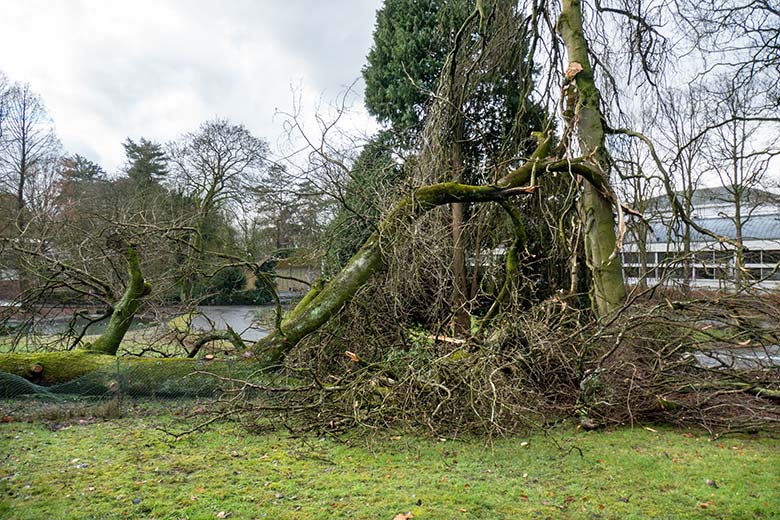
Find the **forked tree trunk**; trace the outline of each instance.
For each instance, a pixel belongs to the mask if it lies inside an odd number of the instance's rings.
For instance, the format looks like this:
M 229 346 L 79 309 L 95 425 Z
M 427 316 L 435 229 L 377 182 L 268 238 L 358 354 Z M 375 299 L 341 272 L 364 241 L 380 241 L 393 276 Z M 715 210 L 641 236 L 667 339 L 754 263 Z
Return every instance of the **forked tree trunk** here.
M 610 202 L 604 194 L 590 183 L 585 183 L 580 203 L 585 235 L 585 252 L 592 279 L 591 299 L 594 311 L 601 317 L 608 315 L 624 303 L 626 295 L 619 252 L 616 248 L 615 220 Z M 574 77 L 578 94 L 575 121 L 582 156 L 591 159 L 596 166 L 600 168 L 608 182 L 609 163 L 604 143 L 605 134 L 600 106 L 600 95 L 595 83 L 593 71 L 588 54 L 588 44 L 585 37 L 580 0 L 562 0 L 562 11 L 557 26 L 565 44 L 570 64 L 578 63 L 582 68 Z

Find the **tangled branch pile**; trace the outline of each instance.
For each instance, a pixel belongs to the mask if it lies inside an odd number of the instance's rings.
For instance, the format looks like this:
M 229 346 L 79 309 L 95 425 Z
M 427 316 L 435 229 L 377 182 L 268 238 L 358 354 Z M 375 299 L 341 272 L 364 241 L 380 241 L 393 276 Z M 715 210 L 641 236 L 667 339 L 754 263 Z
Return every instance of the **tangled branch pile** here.
M 595 291 L 585 271 L 598 276 L 619 252 L 615 249 L 597 261 L 584 253 L 583 238 L 595 226 L 582 196 L 590 185 L 591 196 L 616 208 L 606 208 L 605 230 L 613 231 L 612 209 L 621 211 L 606 182 L 597 183 L 603 165 L 593 165 L 586 183 L 574 173 L 573 133 L 578 117 L 570 117 L 554 155 L 569 167 L 536 172 L 507 199 L 469 204 L 457 198 L 418 217 L 375 228 L 372 245 L 383 249 L 372 257 L 381 268 L 381 276 L 360 278 L 360 286 L 344 306 L 328 308 L 328 321 L 302 337 L 284 349 L 285 367 L 277 384 L 266 380 L 230 381 L 226 413 L 240 413 L 255 425 L 260 417 L 298 417 L 317 428 L 336 429 L 355 424 L 421 426 L 436 432 L 476 431 L 503 434 L 576 416 L 585 428 L 631 423 L 665 422 L 700 425 L 719 432 L 780 426 L 780 376 L 778 365 L 780 302 L 746 293 L 681 299 L 639 293 L 614 313 L 607 305 L 600 321 L 588 310 Z M 408 195 L 414 207 L 415 188 L 433 183 L 468 183 L 467 188 L 493 185 L 521 161 L 533 129 L 552 135 L 554 117 L 536 114 L 530 105 L 532 69 L 522 65 L 532 54 L 522 42 L 523 17 L 500 1 L 485 30 L 476 10 L 458 32 L 412 156 L 405 164 L 404 184 L 388 198 Z M 485 92 L 489 74 L 512 76 L 512 70 L 523 76 L 510 80 L 520 105 L 492 120 L 503 124 L 489 126 L 486 114 L 497 106 L 508 107 L 504 99 L 480 113 L 480 96 L 501 96 L 501 92 Z M 312 304 L 312 315 L 323 316 L 325 311 Z M 289 338 L 283 327 L 277 334 L 283 343 Z M 391 202 L 381 217 L 393 218 Z M 580 102 L 572 102 L 571 110 L 584 110 Z
M 675 301 L 665 298 L 636 302 L 607 324 L 597 325 L 558 297 L 513 315 L 520 317 L 491 333 L 462 341 L 400 326 L 381 327 L 365 317 L 366 309 L 357 304 L 342 314 L 337 325 L 295 348 L 277 385 L 250 380 L 235 381 L 224 397 L 230 413 L 240 413 L 251 425 L 273 417 L 325 431 L 355 426 L 409 426 L 443 434 L 466 432 L 504 434 L 547 426 L 562 419 L 576 417 L 584 428 L 629 424 L 667 423 L 703 427 L 714 433 L 780 429 L 780 327 L 780 304 L 774 299 L 730 295 L 716 299 L 692 299 Z

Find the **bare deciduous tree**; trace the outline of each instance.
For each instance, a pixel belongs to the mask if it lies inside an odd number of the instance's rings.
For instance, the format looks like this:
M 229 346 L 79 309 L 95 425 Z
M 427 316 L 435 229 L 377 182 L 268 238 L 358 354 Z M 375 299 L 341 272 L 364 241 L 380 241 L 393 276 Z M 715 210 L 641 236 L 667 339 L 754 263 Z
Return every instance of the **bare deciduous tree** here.
M 4 123 L 2 146 L 0 150 L 0 180 L 4 191 L 15 193 L 17 208 L 17 226 L 20 231 L 25 227 L 24 210 L 29 198 L 29 192 L 35 175 L 46 175 L 47 171 L 51 172 L 51 162 L 58 152 L 59 143 L 53 130 L 52 122 L 39 95 L 32 90 L 29 84 L 15 84 L 7 92 L 7 113 Z

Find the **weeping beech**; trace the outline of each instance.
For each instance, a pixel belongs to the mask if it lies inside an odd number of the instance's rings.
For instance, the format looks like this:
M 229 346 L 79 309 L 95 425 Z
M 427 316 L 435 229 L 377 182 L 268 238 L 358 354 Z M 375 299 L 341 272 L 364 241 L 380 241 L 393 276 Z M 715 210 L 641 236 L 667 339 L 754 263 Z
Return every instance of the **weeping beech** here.
M 315 331 L 348 302 L 370 277 L 386 265 L 384 252 L 405 225 L 435 207 L 445 204 L 493 202 L 536 189 L 533 185 L 534 176 L 549 172 L 566 172 L 584 179 L 579 203 L 587 265 L 590 273 L 591 306 L 596 318 L 607 317 L 624 304 L 626 296 L 618 247 L 614 209 L 620 216 L 620 206 L 609 182 L 610 163 L 605 144 L 605 128 L 600 96 L 589 57 L 589 48 L 584 30 L 582 8 L 580 0 L 561 0 L 561 10 L 557 28 L 568 55 L 569 63 L 563 92 L 567 101 L 566 134 L 578 136 L 579 159 L 562 159 L 551 156 L 551 134 L 541 136 L 539 146 L 527 162 L 491 185 L 468 185 L 457 182 L 438 183 L 418 188 L 411 195 L 400 201 L 342 270 L 331 280 L 308 295 L 289 317 L 277 326 L 273 333 L 256 344 L 254 348 L 270 362 L 276 362 L 291 348 L 307 335 Z M 570 144 L 567 140 L 562 148 L 568 149 Z
M 549 134 L 539 136 L 539 146 L 524 164 L 490 185 L 470 185 L 452 182 L 439 183 L 421 187 L 400 201 L 342 270 L 331 281 L 316 287 L 272 333 L 255 344 L 254 349 L 268 363 L 278 362 L 284 354 L 306 336 L 315 331 L 324 324 L 349 301 L 370 277 L 385 266 L 385 251 L 403 227 L 437 206 L 459 202 L 483 203 L 488 202 L 499 202 L 511 197 L 534 191 L 537 187 L 529 184 L 534 178 L 547 173 L 567 173 L 581 176 L 607 203 L 616 204 L 617 200 L 606 178 L 600 170 L 584 159 L 562 159 L 550 157 L 552 138 Z

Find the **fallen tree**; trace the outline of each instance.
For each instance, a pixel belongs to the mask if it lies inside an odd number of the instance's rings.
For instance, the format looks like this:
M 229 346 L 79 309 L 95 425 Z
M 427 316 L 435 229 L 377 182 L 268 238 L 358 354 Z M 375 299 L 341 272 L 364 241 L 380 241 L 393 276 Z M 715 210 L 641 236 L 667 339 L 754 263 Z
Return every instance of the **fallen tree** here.
M 335 315 L 368 279 L 385 266 L 385 252 L 404 226 L 437 206 L 448 204 L 498 202 L 520 194 L 533 192 L 536 188 L 536 177 L 551 173 L 562 173 L 584 179 L 580 200 L 580 219 L 584 237 L 592 312 L 603 319 L 622 307 L 626 298 L 616 229 L 622 226 L 623 209 L 618 202 L 610 183 L 610 160 L 605 143 L 606 127 L 601 105 L 601 98 L 590 61 L 588 41 L 586 37 L 580 0 L 562 0 L 557 28 L 570 61 L 561 90 L 565 106 L 564 118 L 567 125 L 561 145 L 552 152 L 552 132 L 539 137 L 539 146 L 523 165 L 489 185 L 471 185 L 454 182 L 439 183 L 418 188 L 398 203 L 341 271 L 331 280 L 306 298 L 306 304 L 298 307 L 271 335 L 253 346 L 267 363 L 278 362 L 285 353 L 307 335 L 315 331 Z M 446 113 L 453 100 L 449 99 L 458 56 L 458 38 L 448 60 L 439 89 L 441 110 Z M 480 1 L 457 34 L 464 33 L 487 22 L 497 11 L 514 9 L 510 2 L 498 2 L 490 8 L 496 12 L 486 14 Z M 433 115 L 426 124 L 433 135 L 446 129 L 430 127 L 439 121 Z M 578 136 L 578 158 L 570 158 L 572 153 L 572 135 Z M 483 42 L 482 51 L 486 53 L 491 42 Z M 470 75 L 473 71 L 467 67 L 461 74 Z
M 11 398 L 26 395 L 40 395 L 52 398 L 72 396 L 120 397 L 124 396 L 149 397 L 215 396 L 226 387 L 225 380 L 239 378 L 259 377 L 256 363 L 246 360 L 238 361 L 180 358 L 157 358 L 126 356 L 119 357 L 82 350 L 63 352 L 11 353 L 0 355 L 0 397 Z

